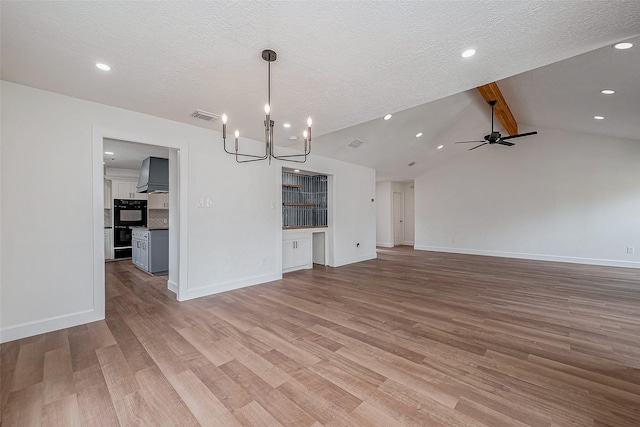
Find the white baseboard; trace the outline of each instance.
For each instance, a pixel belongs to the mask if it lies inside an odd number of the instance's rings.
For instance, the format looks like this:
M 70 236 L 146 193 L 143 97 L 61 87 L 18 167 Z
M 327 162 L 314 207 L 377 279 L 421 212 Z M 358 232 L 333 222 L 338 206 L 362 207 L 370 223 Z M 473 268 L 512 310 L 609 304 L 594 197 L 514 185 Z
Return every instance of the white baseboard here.
M 177 295 L 178 291 L 178 284 L 170 280 L 168 280 L 167 283 L 167 288 L 171 291 Z
M 283 274 L 286 273 L 300 270 L 307 269 L 312 269 L 313 267 L 313 263 L 312 263 L 304 265 L 288 268 L 287 269 L 283 268 L 282 272 Z
M 282 275 L 278 273 L 272 273 L 264 275 L 256 276 L 236 281 L 233 281 L 222 283 L 190 289 L 186 291 L 187 297 L 179 300 L 180 301 L 184 301 L 192 299 L 246 287 L 256 285 L 281 279 Z
M 501 257 L 544 261 L 561 262 L 594 265 L 617 267 L 636 268 L 640 268 L 640 262 L 589 258 L 552 255 L 507 252 L 456 248 L 415 245 L 413 249 L 426 251 L 443 252 L 477 255 Z
M 0 343 L 3 343 L 54 331 L 92 322 L 104 319 L 104 316 L 100 317 L 95 309 L 91 309 L 70 314 L 52 317 L 11 326 L 0 329 Z
M 394 245 L 390 243 L 383 243 L 377 242 L 376 245 L 377 247 L 381 247 L 390 248 L 394 247 Z
M 369 260 L 377 258 L 377 254 L 373 252 L 373 254 L 362 255 L 362 256 L 339 260 L 332 265 L 332 267 L 339 267 L 341 266 L 350 264 Z
M 404 241 L 402 244 L 402 245 L 409 246 L 414 246 L 414 241 Z

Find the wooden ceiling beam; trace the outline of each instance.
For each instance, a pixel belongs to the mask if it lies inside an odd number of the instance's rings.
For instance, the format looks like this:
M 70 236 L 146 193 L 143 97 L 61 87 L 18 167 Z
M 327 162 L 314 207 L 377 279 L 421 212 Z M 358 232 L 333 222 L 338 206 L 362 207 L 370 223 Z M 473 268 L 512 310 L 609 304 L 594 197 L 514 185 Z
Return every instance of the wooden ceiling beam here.
M 494 113 L 506 131 L 510 135 L 514 135 L 518 133 L 518 125 L 505 100 L 498 86 L 495 82 L 494 82 L 481 86 L 477 87 L 478 90 L 483 97 L 488 102 L 496 99 L 497 102 L 494 108 Z

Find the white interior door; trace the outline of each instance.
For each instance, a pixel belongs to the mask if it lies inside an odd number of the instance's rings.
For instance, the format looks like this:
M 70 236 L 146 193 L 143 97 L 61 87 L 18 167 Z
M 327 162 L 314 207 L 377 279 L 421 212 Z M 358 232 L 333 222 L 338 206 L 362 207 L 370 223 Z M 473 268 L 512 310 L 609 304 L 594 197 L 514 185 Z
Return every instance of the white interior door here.
M 393 219 L 394 241 L 394 245 L 401 245 L 404 241 L 404 200 L 403 194 L 398 192 L 393 192 Z

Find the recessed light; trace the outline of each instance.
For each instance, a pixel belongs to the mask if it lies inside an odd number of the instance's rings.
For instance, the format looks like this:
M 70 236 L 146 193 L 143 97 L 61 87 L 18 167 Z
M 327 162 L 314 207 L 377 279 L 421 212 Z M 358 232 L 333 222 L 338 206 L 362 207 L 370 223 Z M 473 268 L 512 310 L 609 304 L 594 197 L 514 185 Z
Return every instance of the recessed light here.
M 101 70 L 106 71 L 110 71 L 111 69 L 112 68 L 108 65 L 103 63 L 96 63 L 95 66 Z
M 436 148 L 439 150 L 443 148 L 443 145 L 440 145 Z
M 388 114 L 384 116 L 384 120 L 388 120 L 393 116 L 390 114 Z
M 631 48 L 632 46 L 633 48 L 633 44 L 628 42 L 620 42 L 622 43 L 618 43 L 613 46 L 614 48 L 622 50 Z
M 115 154 L 113 153 L 115 152 L 111 152 L 105 151 L 104 154 L 111 155 Z
M 284 123 L 283 126 L 285 128 L 290 128 L 291 126 L 291 124 L 289 123 Z
M 594 116 L 593 118 L 597 120 L 602 120 L 605 118 L 602 116 Z
M 419 133 L 417 133 L 416 136 L 417 138 L 422 136 L 424 134 L 421 132 Z
M 462 52 L 461 57 L 466 58 L 472 57 L 474 54 L 475 56 L 476 50 L 474 49 L 469 49 Z
M 613 94 L 616 92 L 614 90 L 606 89 L 601 91 L 602 94 L 608 94 L 606 95 Z
M 294 172 L 300 172 L 300 170 L 299 169 L 295 169 Z

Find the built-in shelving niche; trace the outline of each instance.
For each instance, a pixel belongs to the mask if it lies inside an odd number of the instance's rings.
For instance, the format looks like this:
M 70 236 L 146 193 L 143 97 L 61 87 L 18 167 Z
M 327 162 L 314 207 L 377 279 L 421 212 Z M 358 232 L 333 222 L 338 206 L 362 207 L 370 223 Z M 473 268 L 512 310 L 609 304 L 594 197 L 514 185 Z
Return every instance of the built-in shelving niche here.
M 327 213 L 327 198 L 328 180 L 327 175 L 312 175 L 283 171 L 282 176 L 283 229 L 321 227 L 326 227 L 328 222 Z

